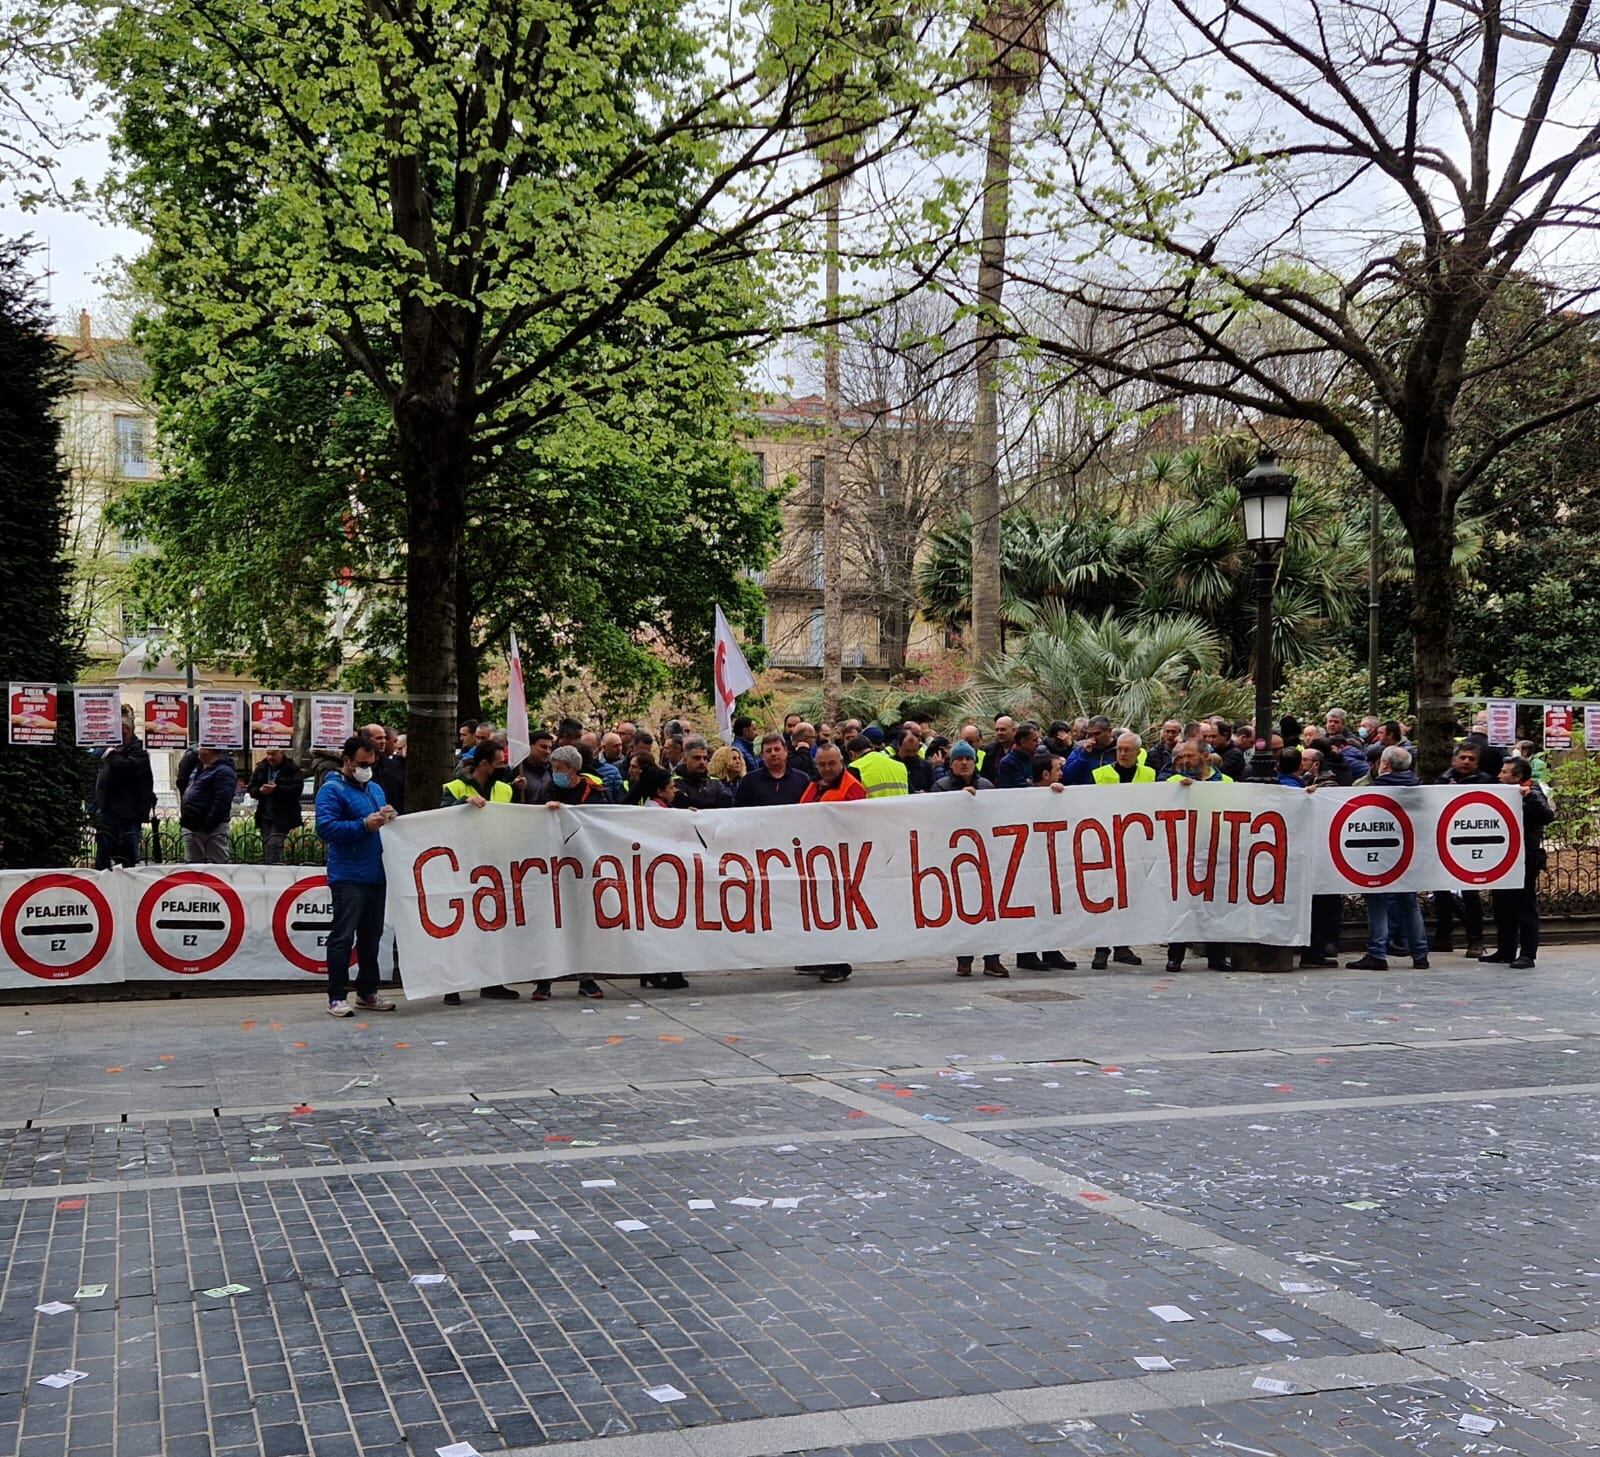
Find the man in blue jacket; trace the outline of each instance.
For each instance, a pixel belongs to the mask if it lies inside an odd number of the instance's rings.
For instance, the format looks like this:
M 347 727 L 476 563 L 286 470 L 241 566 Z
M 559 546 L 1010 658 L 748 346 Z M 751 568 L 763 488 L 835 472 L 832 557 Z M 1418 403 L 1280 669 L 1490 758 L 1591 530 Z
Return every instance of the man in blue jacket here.
M 326 869 L 332 900 L 332 926 L 327 943 L 328 1014 L 344 1018 L 360 1011 L 392 1011 L 395 1005 L 377 995 L 380 978 L 378 950 L 383 928 L 386 892 L 379 831 L 397 816 L 373 777 L 377 754 L 370 740 L 355 734 L 343 746 L 340 773 L 328 775 L 316 797 L 316 831 L 326 848 Z M 353 945 L 359 962 L 353 998 L 349 996 L 349 964 Z
M 234 797 L 238 784 L 237 771 L 231 758 L 208 745 L 197 748 L 197 764 L 182 794 L 180 812 L 186 862 L 224 864 L 231 859 L 229 829 Z

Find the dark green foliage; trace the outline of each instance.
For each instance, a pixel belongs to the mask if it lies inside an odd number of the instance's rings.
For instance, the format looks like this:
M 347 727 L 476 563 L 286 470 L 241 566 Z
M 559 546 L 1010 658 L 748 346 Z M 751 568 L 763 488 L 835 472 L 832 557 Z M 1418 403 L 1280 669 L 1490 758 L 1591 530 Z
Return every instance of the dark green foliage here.
M 14 680 L 71 683 L 81 665 L 71 649 L 68 619 L 69 571 L 64 559 L 66 474 L 59 455 L 60 424 L 57 410 L 69 387 L 69 363 L 54 341 L 45 312 L 26 273 L 27 247 L 13 243 L 0 245 L 0 451 L 0 686 Z M 55 747 L 14 747 L 0 741 L 0 868 L 36 867 L 69 864 L 83 826 L 83 797 L 90 778 L 90 762 L 63 734 Z M 69 720 L 70 697 L 61 699 L 63 720 Z

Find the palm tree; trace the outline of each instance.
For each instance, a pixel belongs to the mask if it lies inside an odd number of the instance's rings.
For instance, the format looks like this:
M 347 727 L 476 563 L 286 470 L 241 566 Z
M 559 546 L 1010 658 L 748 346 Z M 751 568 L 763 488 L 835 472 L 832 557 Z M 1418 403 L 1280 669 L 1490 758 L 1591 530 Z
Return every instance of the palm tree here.
M 1191 614 L 1171 614 L 1154 623 L 1119 617 L 1109 611 L 1097 617 L 1054 609 L 1035 615 L 1018 644 L 977 671 L 970 693 L 973 712 L 1029 712 L 1042 721 L 1099 713 L 1141 732 L 1165 716 L 1193 717 L 1202 713 L 1243 714 L 1252 699 L 1249 686 L 1220 676 L 1222 645 L 1213 630 Z
M 992 0 L 972 24 L 983 48 L 981 78 L 989 97 L 978 285 L 979 310 L 974 361 L 976 391 L 971 546 L 972 652 L 981 663 L 1001 650 L 1001 559 L 1002 511 L 999 464 L 998 366 L 1000 355 L 1000 320 L 1007 246 L 1013 120 L 1025 95 L 1038 83 L 1047 17 L 1054 0 Z

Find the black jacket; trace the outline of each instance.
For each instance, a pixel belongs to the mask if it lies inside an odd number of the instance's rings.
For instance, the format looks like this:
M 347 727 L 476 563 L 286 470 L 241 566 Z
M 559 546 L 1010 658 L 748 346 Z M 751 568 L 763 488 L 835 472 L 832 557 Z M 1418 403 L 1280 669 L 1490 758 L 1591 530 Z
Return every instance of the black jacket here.
M 378 758 L 374 776 L 383 790 L 387 803 L 394 808 L 397 814 L 405 814 L 405 793 L 406 759 L 398 755 L 391 754 Z
M 932 790 L 937 774 L 925 758 L 919 756 L 911 759 L 900 758 L 898 761 L 906 768 L 908 781 L 908 792 L 912 794 L 926 793 Z
M 959 781 L 951 774 L 947 773 L 935 781 L 932 787 L 934 792 L 955 792 L 971 787 L 980 790 L 987 790 L 995 787 L 991 781 L 980 775 L 969 781 Z
M 797 804 L 811 782 L 803 770 L 790 766 L 781 779 L 774 779 L 763 763 L 749 771 L 741 778 L 735 791 L 734 802 L 736 807 L 770 807 L 780 805 Z
M 1543 830 L 1554 819 L 1554 811 L 1547 798 L 1542 787 L 1535 782 L 1532 789 L 1522 800 L 1525 874 L 1529 879 L 1525 880 L 1525 889 L 1533 890 L 1531 878 L 1546 867 L 1546 857 L 1542 842 Z
M 1374 775 L 1372 787 L 1389 789 L 1420 786 L 1421 781 L 1413 770 L 1402 770 Z
M 301 799 L 304 781 L 302 772 L 296 764 L 286 756 L 281 764 L 275 768 L 264 759 L 253 769 L 246 792 L 256 800 L 255 821 L 262 830 L 292 830 L 303 822 Z M 271 794 L 263 795 L 261 791 L 268 782 L 275 786 Z
M 1450 768 L 1437 777 L 1436 783 L 1446 785 L 1466 784 L 1470 785 L 1487 783 L 1491 782 L 1489 774 L 1480 771 L 1470 775 L 1458 775 L 1454 769 Z
M 149 816 L 156 802 L 149 756 L 142 742 L 135 736 L 126 742 L 108 749 L 101 759 L 94 791 L 94 808 L 97 821 L 108 828 L 125 827 L 140 823 Z
M 680 775 L 676 780 L 673 807 L 702 810 L 726 808 L 734 806 L 734 796 L 732 788 L 726 783 L 707 774 L 698 776 Z
M 180 817 L 182 828 L 209 833 L 228 823 L 238 782 L 237 772 L 232 759 L 223 754 L 208 768 L 198 764 L 183 795 Z
M 1479 751 L 1479 769 L 1490 782 L 1496 782 L 1506 757 L 1506 750 L 1502 747 L 1491 744 L 1486 735 L 1479 733 L 1469 733 L 1462 741 L 1476 746 Z

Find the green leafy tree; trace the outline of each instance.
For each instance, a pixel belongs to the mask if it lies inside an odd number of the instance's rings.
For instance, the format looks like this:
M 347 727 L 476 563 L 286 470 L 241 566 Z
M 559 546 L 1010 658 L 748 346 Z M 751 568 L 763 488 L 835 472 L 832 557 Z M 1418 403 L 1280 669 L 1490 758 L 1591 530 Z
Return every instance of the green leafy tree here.
M 464 647 L 471 486 L 532 445 L 543 426 L 585 412 L 618 423 L 676 366 L 690 367 L 705 344 L 759 341 L 773 326 L 723 281 L 731 265 L 776 266 L 793 231 L 808 225 L 820 182 L 787 165 L 831 73 L 820 59 L 865 38 L 853 12 L 812 5 L 741 15 L 712 47 L 691 32 L 689 12 L 672 0 L 582 0 L 554 9 L 508 0 L 466 0 L 446 8 L 412 0 L 330 6 L 318 0 L 170 0 L 148 7 L 117 6 L 96 47 L 101 76 L 115 99 L 125 212 L 152 240 L 142 279 L 162 307 L 183 311 L 196 332 L 196 383 L 224 376 L 235 340 L 274 335 L 299 348 L 332 347 L 372 386 L 390 416 L 404 513 L 405 663 L 411 712 L 408 765 L 413 799 L 430 801 L 448 769 Z M 872 165 L 908 139 L 931 84 L 908 57 L 869 116 L 845 118 L 863 137 L 850 165 Z
M 0 521 L 0 686 L 15 680 L 71 684 L 82 664 L 71 645 L 69 572 L 65 557 L 67 480 L 61 461 L 59 408 L 70 387 L 68 361 L 52 337 L 48 315 L 27 275 L 27 247 L 11 242 L 0 246 L 0 397 Z M 90 761 L 63 734 L 53 746 L 10 746 L 8 729 L 0 748 L 0 868 L 68 865 L 76 862 L 84 823 L 82 801 L 90 783 Z M 64 715 L 70 724 L 70 701 L 62 695 Z

